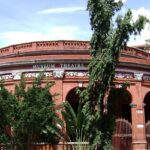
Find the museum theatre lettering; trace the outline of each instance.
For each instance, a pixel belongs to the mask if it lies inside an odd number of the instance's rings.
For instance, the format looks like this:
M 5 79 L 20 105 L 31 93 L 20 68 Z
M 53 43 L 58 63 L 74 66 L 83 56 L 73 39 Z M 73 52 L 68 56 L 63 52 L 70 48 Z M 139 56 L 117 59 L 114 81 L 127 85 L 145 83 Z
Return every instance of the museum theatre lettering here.
M 33 65 L 33 69 L 53 69 L 57 68 L 64 69 L 74 69 L 81 68 L 85 68 L 85 65 L 83 64 L 78 63 L 80 64 L 75 64 L 71 63 L 69 64 L 39 64 Z

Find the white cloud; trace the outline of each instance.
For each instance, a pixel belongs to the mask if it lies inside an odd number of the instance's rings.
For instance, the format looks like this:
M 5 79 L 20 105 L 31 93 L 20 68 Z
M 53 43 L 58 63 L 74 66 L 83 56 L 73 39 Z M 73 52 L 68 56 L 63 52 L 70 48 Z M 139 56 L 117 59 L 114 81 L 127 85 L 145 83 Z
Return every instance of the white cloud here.
M 139 36 L 133 37 L 135 36 L 131 36 L 130 40 L 128 44 L 129 45 L 138 45 L 145 44 L 145 40 L 150 39 L 150 25 L 148 24 L 147 24 L 144 29 Z M 140 8 L 136 10 L 132 10 L 133 14 L 133 19 L 134 21 L 137 20 L 139 15 L 142 15 L 148 18 L 149 20 L 150 18 L 150 10 L 146 9 L 143 7 L 141 8 Z
M 79 27 L 75 26 L 64 26 L 62 27 L 59 26 L 55 27 L 51 27 L 47 33 L 37 32 L 30 32 L 16 31 L 0 33 L 0 39 L 1 43 L 2 43 L 1 46 L 5 46 L 9 45 L 22 43 L 27 42 L 36 41 L 53 40 L 89 40 L 91 35 L 92 34 L 87 31 L 82 29 L 82 31 Z M 3 43 L 1 42 L 3 41 L 5 41 L 5 44 Z
M 134 9 L 132 10 L 133 14 L 133 19 L 136 20 L 137 20 L 139 15 L 142 15 L 150 19 L 150 10 L 148 9 L 144 9 L 146 8 L 142 7 L 136 10 Z
M 129 40 L 128 45 L 132 46 L 135 45 L 141 45 L 145 44 L 145 40 L 150 39 L 150 26 L 148 25 L 146 25 L 144 29 L 141 33 L 140 35 L 136 36 L 131 36 L 130 41 Z
M 68 13 L 72 13 L 84 11 L 87 9 L 84 7 L 80 7 L 82 6 L 78 7 L 67 7 L 57 8 L 53 8 L 42 10 L 37 12 L 37 14 L 55 14 Z
M 80 31 L 79 27 L 75 26 L 65 26 L 63 27 L 54 27 L 49 30 L 49 35 L 51 35 L 51 39 L 68 39 L 77 38 L 77 33 L 81 32 Z
M 121 0 L 124 4 L 127 0 Z M 120 0 L 115 0 L 115 2 L 119 2 Z

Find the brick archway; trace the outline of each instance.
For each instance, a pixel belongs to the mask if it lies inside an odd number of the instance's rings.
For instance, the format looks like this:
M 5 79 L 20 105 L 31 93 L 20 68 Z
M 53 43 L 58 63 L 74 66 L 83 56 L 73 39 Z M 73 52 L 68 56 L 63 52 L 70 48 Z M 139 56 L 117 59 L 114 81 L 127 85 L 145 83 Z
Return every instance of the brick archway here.
M 80 82 L 76 80 L 76 81 L 71 82 L 73 81 L 63 83 L 63 94 L 62 92 L 63 97 L 63 101 L 64 101 L 68 100 L 66 99 L 68 94 L 71 90 L 76 88 L 80 88 L 79 83 L 80 85 Z M 88 84 L 88 81 L 87 81 L 83 83 L 81 81 L 82 85 L 81 88 L 86 88 Z
M 122 88 L 113 88 L 111 92 L 110 93 L 110 97 L 112 97 L 111 100 L 113 97 L 115 104 L 115 110 L 116 122 L 116 126 L 114 134 L 112 137 L 113 146 L 113 150 L 127 150 L 125 149 L 131 150 L 132 144 L 132 126 L 131 121 L 132 123 L 131 114 L 131 109 L 130 105 L 132 101 L 132 96 L 130 92 L 126 89 Z
M 145 131 L 146 137 L 148 148 L 149 150 L 150 146 L 150 91 L 148 93 L 147 91 L 147 95 L 146 93 L 144 100 L 145 106 Z
M 121 118 L 128 120 L 130 123 L 132 119 L 131 118 L 131 109 L 130 105 L 132 101 L 132 96 L 130 92 L 126 89 L 120 88 L 113 88 L 111 92 L 110 93 L 110 97 L 108 97 L 112 99 L 113 97 L 115 104 L 115 109 L 116 107 L 115 111 L 116 119 Z
M 146 122 L 150 121 L 150 91 L 148 93 L 147 91 L 147 95 L 146 93 L 144 100 L 145 106 L 145 122 L 148 123 Z
M 77 95 L 77 90 L 76 92 L 77 88 L 79 88 L 81 91 L 85 89 L 85 87 L 79 87 L 81 88 L 78 87 L 76 87 L 72 89 L 67 93 L 66 99 L 71 105 L 75 112 L 77 112 L 79 103 L 79 98 L 80 100 L 79 95 L 78 93 Z

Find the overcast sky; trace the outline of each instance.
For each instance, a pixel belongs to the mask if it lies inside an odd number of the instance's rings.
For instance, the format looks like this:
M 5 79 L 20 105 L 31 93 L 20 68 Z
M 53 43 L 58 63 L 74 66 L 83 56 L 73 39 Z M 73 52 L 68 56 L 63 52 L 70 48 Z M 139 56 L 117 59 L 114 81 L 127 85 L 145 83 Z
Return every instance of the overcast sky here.
M 51 40 L 90 40 L 92 32 L 90 28 L 89 16 L 86 10 L 87 0 L 0 0 L 0 20 L 1 24 L 0 29 L 0 47 L 8 46 L 8 45 L 21 43 L 23 42 Z M 150 0 L 124 0 L 124 6 L 122 10 L 122 13 L 126 12 L 127 9 L 130 8 L 133 10 L 134 18 L 135 20 L 140 13 L 146 16 L 150 19 Z M 136 38 L 132 37 L 128 45 L 138 45 L 143 44 L 145 40 L 150 38 L 150 32 L 148 24 L 145 29 L 142 33 L 141 36 Z

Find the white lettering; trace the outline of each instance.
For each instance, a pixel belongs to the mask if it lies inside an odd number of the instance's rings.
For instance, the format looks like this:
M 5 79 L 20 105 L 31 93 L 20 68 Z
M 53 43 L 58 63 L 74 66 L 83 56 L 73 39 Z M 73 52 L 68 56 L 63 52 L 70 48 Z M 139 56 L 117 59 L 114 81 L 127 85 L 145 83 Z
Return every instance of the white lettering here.
M 71 64 L 71 68 L 74 68 L 76 66 L 73 64 Z
M 33 65 L 33 69 L 48 69 L 61 68 L 65 69 L 66 68 L 84 68 L 84 64 L 76 64 L 70 63 L 72 64 L 37 64 Z

